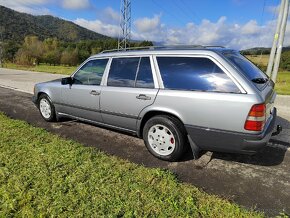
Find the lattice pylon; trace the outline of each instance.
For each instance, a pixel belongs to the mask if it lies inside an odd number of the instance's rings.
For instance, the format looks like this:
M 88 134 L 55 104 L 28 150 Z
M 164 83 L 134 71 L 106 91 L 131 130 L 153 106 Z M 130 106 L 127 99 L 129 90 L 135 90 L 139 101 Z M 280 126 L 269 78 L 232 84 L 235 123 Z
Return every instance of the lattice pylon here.
M 129 47 L 129 43 L 131 38 L 131 0 L 121 0 L 120 17 L 121 15 L 120 22 L 120 29 L 118 41 L 118 50 L 125 50 Z

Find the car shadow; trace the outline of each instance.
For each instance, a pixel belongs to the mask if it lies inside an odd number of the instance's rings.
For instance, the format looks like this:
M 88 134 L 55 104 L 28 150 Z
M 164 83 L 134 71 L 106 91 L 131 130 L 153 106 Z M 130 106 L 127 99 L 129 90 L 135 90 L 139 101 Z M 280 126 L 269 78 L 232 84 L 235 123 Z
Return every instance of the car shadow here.
M 270 140 L 269 145 L 264 148 L 257 153 L 253 155 L 236 154 L 228 153 L 213 152 L 210 159 L 219 159 L 223 160 L 249 164 L 255 165 L 266 166 L 273 166 L 278 165 L 282 163 L 285 157 L 286 149 L 290 147 L 290 135 L 288 140 L 280 137 L 280 135 L 276 135 L 278 136 L 273 136 Z M 119 133 L 129 136 L 138 137 L 131 133 L 125 132 L 107 127 L 96 125 L 89 123 L 81 121 L 73 120 L 69 118 L 61 118 L 59 123 L 70 125 L 71 122 L 78 122 L 87 124 L 105 129 Z M 290 131 L 290 122 L 278 116 L 276 123 L 287 129 L 282 131 Z M 182 159 L 177 162 L 185 162 L 190 161 L 195 159 L 191 151 L 190 146 Z M 201 151 L 200 156 L 205 155 L 206 151 Z
M 290 122 L 287 120 L 277 116 L 276 125 L 281 125 L 283 128 L 282 132 L 276 136 L 272 136 L 267 146 L 266 146 L 260 151 L 253 155 L 249 155 L 233 154 L 214 152 L 212 155 L 212 159 L 220 159 L 228 161 L 232 161 L 242 163 L 255 165 L 266 166 L 273 166 L 281 164 L 283 162 L 287 149 L 290 148 Z

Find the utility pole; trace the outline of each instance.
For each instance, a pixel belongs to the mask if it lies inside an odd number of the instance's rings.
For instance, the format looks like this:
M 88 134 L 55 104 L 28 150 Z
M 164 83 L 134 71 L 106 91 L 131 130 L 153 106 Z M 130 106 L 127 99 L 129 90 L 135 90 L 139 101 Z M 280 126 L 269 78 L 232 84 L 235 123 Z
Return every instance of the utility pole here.
M 267 68 L 267 70 L 266 72 L 269 77 L 271 77 L 274 61 L 275 56 L 277 47 L 277 42 L 279 38 L 281 26 L 283 14 L 284 12 L 284 7 L 286 0 L 281 0 L 281 4 L 280 5 L 278 19 L 275 33 L 273 42 L 271 51 Z
M 284 7 L 284 11 L 282 20 L 280 36 L 279 36 L 277 52 L 274 65 L 273 72 L 271 76 L 271 78 L 274 82 L 275 84 L 276 80 L 278 71 L 280 62 L 281 54 L 283 46 L 284 38 L 285 33 L 286 29 L 288 15 L 289 5 L 289 0 L 286 0 L 285 3 Z
M 130 39 L 131 37 L 131 0 L 121 0 L 121 4 L 120 13 L 121 14 L 120 21 L 120 29 L 118 41 L 118 50 L 126 50 L 129 46 Z
M 284 38 L 287 22 L 288 13 L 289 5 L 289 0 L 281 0 L 280 8 L 278 18 L 277 25 L 275 33 L 272 47 L 270 55 L 266 73 L 274 82 L 275 84 L 278 71 L 283 45 Z M 274 64 L 274 69 L 273 67 Z

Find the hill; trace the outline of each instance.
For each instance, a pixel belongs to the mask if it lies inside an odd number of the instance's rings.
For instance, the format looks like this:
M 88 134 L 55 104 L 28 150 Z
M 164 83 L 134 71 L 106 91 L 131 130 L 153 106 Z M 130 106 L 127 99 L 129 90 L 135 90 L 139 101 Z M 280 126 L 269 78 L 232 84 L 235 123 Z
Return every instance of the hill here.
M 270 54 L 271 50 L 271 48 L 259 47 L 254 47 L 256 48 L 245 49 L 247 50 L 242 50 L 241 53 L 245 55 L 259 55 L 263 54 L 265 55 Z M 288 51 L 290 50 L 290 46 L 286 46 L 288 47 L 283 47 L 283 52 Z
M 55 37 L 61 40 L 71 42 L 76 42 L 80 40 L 94 40 L 104 38 L 110 38 L 77 25 L 72 22 L 68 21 L 48 15 L 40 16 L 35 16 L 25 13 L 21 13 L 5 7 L 0 5 L 0 30 L 2 33 L 2 40 L 12 40 L 18 42 L 22 42 L 25 36 L 31 35 L 38 36 L 42 40 L 51 37 Z

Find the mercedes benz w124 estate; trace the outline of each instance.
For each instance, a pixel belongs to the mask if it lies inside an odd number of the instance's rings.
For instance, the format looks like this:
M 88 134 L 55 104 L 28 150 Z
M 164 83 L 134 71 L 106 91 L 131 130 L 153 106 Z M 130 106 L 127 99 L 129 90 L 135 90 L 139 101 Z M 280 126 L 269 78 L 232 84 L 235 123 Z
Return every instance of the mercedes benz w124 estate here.
M 47 121 L 54 121 L 61 117 L 68 117 L 98 125 L 130 132 L 144 139 L 145 145 L 152 154 L 160 159 L 172 161 L 177 160 L 187 151 L 193 152 L 194 157 L 198 157 L 199 150 L 242 153 L 250 154 L 254 153 L 267 144 L 274 128 L 276 115 L 276 110 L 273 106 L 276 95 L 273 89 L 274 84 L 266 75 L 248 60 L 236 51 L 224 48 L 196 46 L 192 48 L 165 48 L 104 52 L 90 57 L 69 77 L 35 85 L 33 101 L 39 109 L 41 116 Z

